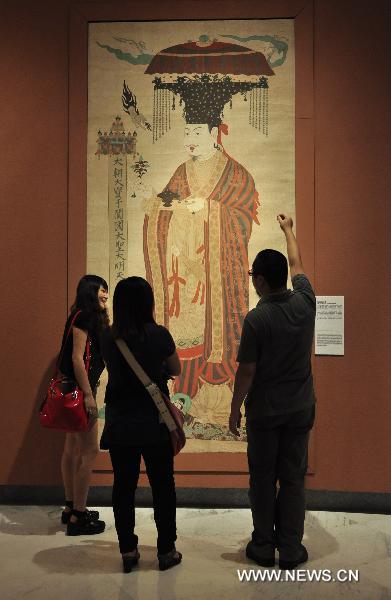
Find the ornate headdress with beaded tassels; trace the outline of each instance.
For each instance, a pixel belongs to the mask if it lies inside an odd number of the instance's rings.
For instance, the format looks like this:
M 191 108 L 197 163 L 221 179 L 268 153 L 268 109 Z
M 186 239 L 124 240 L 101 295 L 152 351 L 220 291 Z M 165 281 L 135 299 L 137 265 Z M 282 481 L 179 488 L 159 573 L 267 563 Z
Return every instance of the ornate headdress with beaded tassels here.
M 246 102 L 249 95 L 249 124 L 267 136 L 268 132 L 268 94 L 269 84 L 266 76 L 275 75 L 262 53 L 240 45 L 225 42 L 211 41 L 204 35 L 198 42 L 190 42 L 164 49 L 154 56 L 145 73 L 155 75 L 154 84 L 153 135 L 154 142 L 164 135 L 171 127 L 171 110 L 175 110 L 175 95 L 180 96 L 179 105 L 184 105 L 184 116 L 187 123 L 207 123 L 211 126 L 222 127 L 223 108 L 229 101 L 232 108 L 232 97 L 240 92 Z

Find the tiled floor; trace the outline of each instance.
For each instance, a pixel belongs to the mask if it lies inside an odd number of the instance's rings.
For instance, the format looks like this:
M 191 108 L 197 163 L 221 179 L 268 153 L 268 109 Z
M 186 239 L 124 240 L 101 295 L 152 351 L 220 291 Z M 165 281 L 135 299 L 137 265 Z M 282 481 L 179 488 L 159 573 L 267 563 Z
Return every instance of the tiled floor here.
M 186 600 L 201 600 L 294 599 L 307 600 L 340 599 L 391 600 L 391 517 L 381 515 L 311 512 L 307 513 L 305 542 L 311 558 L 295 575 L 302 581 L 239 581 L 238 570 L 257 568 L 245 558 L 244 549 L 251 530 L 251 515 L 248 509 L 178 509 L 178 548 L 185 555 L 182 564 L 166 572 L 158 572 L 155 551 L 155 532 L 152 510 L 143 508 L 137 510 L 137 529 L 141 558 L 138 569 L 128 575 L 122 574 L 111 508 L 100 509 L 107 526 L 104 534 L 88 537 L 66 537 L 59 523 L 59 507 L 38 507 L 0 506 L 0 549 L 1 563 L 0 600 Z M 315 570 L 326 570 L 316 576 L 338 579 L 339 569 L 359 571 L 359 582 L 309 581 Z M 260 570 L 263 577 L 279 577 L 283 573 L 277 568 Z

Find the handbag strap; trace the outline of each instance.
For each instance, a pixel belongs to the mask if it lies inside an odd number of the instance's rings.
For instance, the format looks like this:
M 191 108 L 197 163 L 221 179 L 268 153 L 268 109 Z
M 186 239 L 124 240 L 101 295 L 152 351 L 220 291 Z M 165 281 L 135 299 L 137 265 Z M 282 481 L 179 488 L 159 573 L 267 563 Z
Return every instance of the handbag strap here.
M 118 337 L 115 342 L 119 350 L 129 366 L 141 382 L 151 397 L 163 420 L 170 432 L 175 431 L 177 426 L 163 398 L 162 393 L 157 384 L 153 382 L 138 362 L 124 340 Z
M 62 347 L 56 362 L 56 367 L 58 373 L 59 370 L 59 366 L 61 363 L 62 359 L 68 339 L 73 327 L 77 317 L 81 314 L 82 310 L 78 310 L 73 317 L 71 322 L 66 336 Z M 87 333 L 86 350 L 85 348 L 86 356 L 85 367 L 88 374 L 90 363 L 90 349 L 89 336 Z

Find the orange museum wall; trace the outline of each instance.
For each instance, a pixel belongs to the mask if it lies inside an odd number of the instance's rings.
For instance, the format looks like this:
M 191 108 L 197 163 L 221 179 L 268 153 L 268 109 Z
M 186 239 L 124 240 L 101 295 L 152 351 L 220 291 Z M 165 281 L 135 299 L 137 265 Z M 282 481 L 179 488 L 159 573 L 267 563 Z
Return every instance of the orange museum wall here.
M 391 448 L 389 394 L 391 379 L 388 357 L 390 325 L 388 266 L 391 258 L 388 242 L 388 200 L 391 176 L 388 168 L 390 124 L 389 52 L 387 34 L 390 11 L 387 0 L 371 3 L 351 0 L 258 2 L 233 2 L 179 2 L 185 18 L 194 18 L 195 6 L 202 18 L 243 18 L 279 6 L 279 16 L 297 15 L 301 5 L 306 12 L 313 46 L 313 70 L 305 75 L 311 79 L 311 96 L 298 99 L 302 107 L 301 139 L 307 150 L 298 166 L 303 174 L 297 190 L 298 235 L 309 272 L 313 275 L 317 293 L 345 295 L 345 356 L 314 358 L 318 402 L 316 431 L 313 450 L 314 472 L 308 478 L 308 487 L 328 490 L 390 492 Z M 2 399 L 0 485 L 60 485 L 59 460 L 64 436 L 38 428 L 37 411 L 57 347 L 70 298 L 68 292 L 83 267 L 72 259 L 78 246 L 83 246 L 83 235 L 67 227 L 69 206 L 68 199 L 77 197 L 80 182 L 69 180 L 80 150 L 72 146 L 72 133 L 85 125 L 71 119 L 74 93 L 69 94 L 69 16 L 79 10 L 68 0 L 39 0 L 32 5 L 27 1 L 3 8 L 2 94 L 0 101 L 2 118 L 1 202 L 2 326 L 1 395 Z M 242 458 L 217 454 L 206 470 L 200 457 L 178 463 L 177 485 L 196 487 L 244 487 L 248 484 Z M 99 460 L 93 483 L 98 486 L 111 484 L 111 475 Z M 154 19 L 164 18 L 162 3 L 152 2 Z M 103 13 L 107 3 L 90 3 L 83 4 Z M 301 195 L 313 198 L 312 206 L 302 205 Z M 83 214 L 84 199 L 80 188 L 80 210 Z M 115 9 L 129 3 L 111 3 Z

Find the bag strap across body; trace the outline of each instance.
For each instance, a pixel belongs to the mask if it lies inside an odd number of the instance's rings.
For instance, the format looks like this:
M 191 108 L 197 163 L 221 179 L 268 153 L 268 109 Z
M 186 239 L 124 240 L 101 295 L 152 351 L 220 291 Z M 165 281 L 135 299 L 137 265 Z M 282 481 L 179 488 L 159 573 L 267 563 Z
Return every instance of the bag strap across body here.
M 115 340 L 116 345 L 129 366 L 141 382 L 151 397 L 163 421 L 170 432 L 175 431 L 177 426 L 164 401 L 161 390 L 159 388 L 156 383 L 152 382 L 147 374 L 138 362 L 123 339 L 120 338 Z
M 77 317 L 81 314 L 82 310 L 78 310 L 73 317 L 71 322 L 66 336 L 62 347 L 56 362 L 56 374 L 60 373 L 60 366 L 67 342 L 75 322 Z M 86 355 L 85 368 L 88 374 L 90 363 L 90 352 L 89 335 L 87 334 L 86 348 L 85 351 Z

